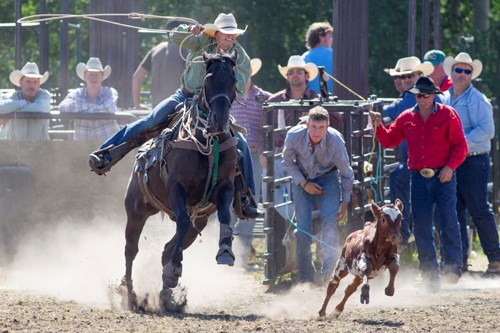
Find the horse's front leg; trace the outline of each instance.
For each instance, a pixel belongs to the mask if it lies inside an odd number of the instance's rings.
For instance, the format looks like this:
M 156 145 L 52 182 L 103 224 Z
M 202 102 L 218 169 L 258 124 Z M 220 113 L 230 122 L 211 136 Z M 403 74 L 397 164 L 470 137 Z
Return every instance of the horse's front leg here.
M 218 216 L 220 224 L 220 229 L 219 250 L 216 256 L 217 263 L 219 264 L 233 266 L 235 260 L 235 256 L 232 250 L 233 231 L 230 226 L 231 218 L 230 208 L 234 195 L 234 183 L 230 181 L 221 187 L 220 187 L 217 193 L 216 204 Z
M 176 239 L 170 260 L 163 268 L 162 278 L 163 278 L 164 287 L 173 288 L 177 287 L 178 281 L 182 274 L 183 245 L 190 223 L 190 219 L 186 205 L 186 195 L 184 189 L 178 184 L 172 186 L 170 193 L 170 201 L 172 209 L 176 216 Z

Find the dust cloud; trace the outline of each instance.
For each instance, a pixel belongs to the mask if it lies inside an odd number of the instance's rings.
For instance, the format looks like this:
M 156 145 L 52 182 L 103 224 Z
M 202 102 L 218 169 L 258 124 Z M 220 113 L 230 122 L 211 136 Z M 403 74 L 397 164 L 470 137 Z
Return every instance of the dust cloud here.
M 68 220 L 25 237 L 15 258 L 7 268 L 0 288 L 19 290 L 52 296 L 57 300 L 72 301 L 105 309 L 122 309 L 120 301 L 110 295 L 119 283 L 125 271 L 124 254 L 124 221 L 96 220 L 86 223 Z M 316 319 L 327 289 L 308 285 L 297 285 L 286 292 L 277 294 L 266 292 L 266 287 L 245 269 L 241 263 L 233 267 L 217 265 L 215 258 L 218 248 L 219 224 L 213 217 L 207 227 L 190 248 L 184 252 L 183 273 L 179 283 L 187 290 L 188 305 L 186 309 L 187 313 L 223 311 L 239 315 L 256 315 L 273 320 L 288 319 Z M 147 223 L 141 236 L 139 251 L 133 266 L 133 278 L 135 290 L 139 297 L 158 295 L 162 285 L 161 253 L 164 245 L 175 234 L 175 224 L 166 218 L 162 220 L 159 216 L 153 216 Z M 421 306 L 431 302 L 439 302 L 440 297 L 425 292 L 418 280 L 418 271 L 403 266 L 396 279 L 396 294 L 392 297 L 385 296 L 384 289 L 388 281 L 388 271 L 370 281 L 370 305 L 359 304 L 359 290 L 349 298 L 345 309 L 377 308 L 390 309 Z M 471 291 L 490 288 L 500 288 L 500 280 L 486 280 L 466 275 L 455 285 L 443 285 L 439 295 L 457 291 Z M 353 276 L 349 276 L 344 279 L 330 302 L 327 313 L 331 313 L 342 297 L 345 289 Z M 233 250 L 237 256 L 243 249 L 235 245 Z

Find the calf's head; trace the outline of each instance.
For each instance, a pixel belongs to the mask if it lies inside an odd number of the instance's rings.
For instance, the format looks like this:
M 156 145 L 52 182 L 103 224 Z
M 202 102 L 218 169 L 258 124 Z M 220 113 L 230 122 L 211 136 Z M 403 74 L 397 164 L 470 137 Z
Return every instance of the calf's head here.
M 379 207 L 373 200 L 371 206 L 372 212 L 376 218 L 377 228 L 380 238 L 393 244 L 397 244 L 401 242 L 401 236 L 400 232 L 402 221 L 402 214 L 403 206 L 402 202 L 397 198 L 394 204 L 389 204 Z

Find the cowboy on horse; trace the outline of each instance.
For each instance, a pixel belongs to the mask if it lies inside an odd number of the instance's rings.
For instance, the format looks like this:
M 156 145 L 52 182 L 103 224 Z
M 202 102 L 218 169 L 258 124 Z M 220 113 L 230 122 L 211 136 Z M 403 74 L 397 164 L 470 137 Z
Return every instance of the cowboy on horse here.
M 203 26 L 199 24 L 192 25 L 182 24 L 170 32 L 166 39 L 191 51 L 186 58 L 188 64 L 181 78 L 181 86 L 174 94 L 157 105 L 149 115 L 125 126 L 110 138 L 96 151 L 89 155 L 89 164 L 92 170 L 100 175 L 104 174 L 130 151 L 160 133 L 163 128 L 167 127 L 169 116 L 175 113 L 177 105 L 184 102 L 199 93 L 205 76 L 205 69 L 202 57 L 202 52 L 213 53 L 227 53 L 236 51 L 237 57 L 235 69 L 237 96 L 245 94 L 246 83 L 250 75 L 250 60 L 242 46 L 235 41 L 236 37 L 243 34 L 246 30 L 238 29 L 236 21 L 233 15 L 220 13 L 213 24 L 207 24 Z M 235 181 L 236 188 L 242 193 L 248 193 L 241 195 L 241 208 L 236 211 L 240 218 L 256 218 L 259 214 L 255 202 L 246 187 L 255 193 L 251 156 L 245 139 L 240 133 L 236 133 L 238 140 L 238 149 L 242 152 L 240 174 Z M 240 206 L 239 202 L 234 206 Z

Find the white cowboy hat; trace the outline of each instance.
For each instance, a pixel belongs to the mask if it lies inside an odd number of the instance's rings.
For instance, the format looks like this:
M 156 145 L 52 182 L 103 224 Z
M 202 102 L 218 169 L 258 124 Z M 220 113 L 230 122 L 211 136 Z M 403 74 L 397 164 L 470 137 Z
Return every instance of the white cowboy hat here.
M 398 59 L 398 60 L 394 68 L 395 69 L 401 68 L 400 67 L 400 65 L 401 59 Z M 384 68 L 384 72 L 388 74 L 390 74 L 390 70 L 392 70 L 388 68 Z
M 90 57 L 87 63 L 88 64 L 80 63 L 78 64 L 76 68 L 76 72 L 78 76 L 81 80 L 84 80 L 84 74 L 86 71 L 93 72 L 101 72 L 104 74 L 103 78 L 104 80 L 108 78 L 110 76 L 111 72 L 111 68 L 108 64 L 107 66 L 103 68 L 102 64 L 99 58 L 94 57 Z
M 446 75 L 451 76 L 452 69 L 455 64 L 459 63 L 463 63 L 468 65 L 472 67 L 472 79 L 476 78 L 481 74 L 483 66 L 481 61 L 477 59 L 473 60 L 468 53 L 461 52 L 454 58 L 449 56 L 444 60 L 443 64 L 443 68 Z
M 238 28 L 235 18 L 233 14 L 229 14 L 221 13 L 214 22 L 214 24 L 208 23 L 203 26 L 203 33 L 210 36 L 210 37 L 214 37 L 215 31 L 219 31 L 223 33 L 228 34 L 242 35 L 247 30 L 247 25 L 244 30 Z
M 314 79 L 318 74 L 318 70 L 317 66 L 313 63 L 309 62 L 310 63 L 305 63 L 304 59 L 301 56 L 297 55 L 293 55 L 289 58 L 287 66 L 283 67 L 282 68 L 279 64 L 278 67 L 280 72 L 282 76 L 286 79 L 287 79 L 287 73 L 289 69 L 300 68 L 304 69 L 305 71 L 309 73 L 309 76 L 308 81 L 310 81 Z
M 258 58 L 254 58 L 250 60 L 251 70 L 251 76 L 252 76 L 256 75 L 261 68 L 262 64 L 262 61 Z
M 402 58 L 398 60 L 399 65 L 400 66 L 389 70 L 389 75 L 393 76 L 397 76 L 406 74 L 410 74 L 416 72 L 421 72 L 425 76 L 430 75 L 434 70 L 434 66 L 430 63 L 427 62 L 421 63 L 420 59 L 414 56 Z
M 25 76 L 31 78 L 40 78 L 40 85 L 46 82 L 49 76 L 49 72 L 47 70 L 42 76 L 39 72 L 39 69 L 36 63 L 27 62 L 21 70 L 15 70 L 10 73 L 9 78 L 14 85 L 19 87 L 21 78 Z

